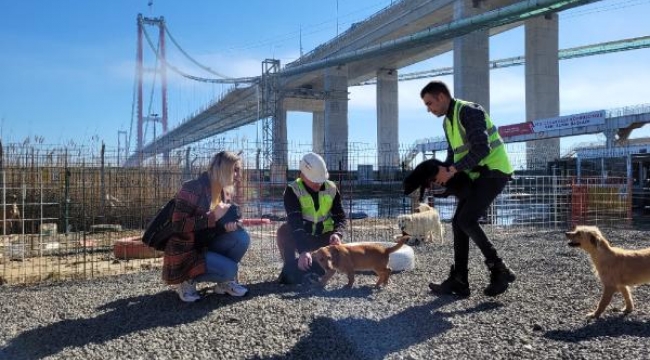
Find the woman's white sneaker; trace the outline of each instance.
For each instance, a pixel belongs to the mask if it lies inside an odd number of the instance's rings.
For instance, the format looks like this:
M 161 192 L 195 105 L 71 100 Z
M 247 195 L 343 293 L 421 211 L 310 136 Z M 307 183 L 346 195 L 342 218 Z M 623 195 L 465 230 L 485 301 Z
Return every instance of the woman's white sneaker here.
M 228 294 L 234 296 L 240 297 L 246 295 L 248 291 L 248 289 L 240 284 L 234 281 L 230 281 L 226 282 L 218 283 L 213 288 L 215 294 Z
M 175 290 L 179 296 L 180 299 L 185 302 L 195 302 L 201 298 L 196 289 L 196 285 L 192 280 L 188 280 L 181 283 L 176 286 Z

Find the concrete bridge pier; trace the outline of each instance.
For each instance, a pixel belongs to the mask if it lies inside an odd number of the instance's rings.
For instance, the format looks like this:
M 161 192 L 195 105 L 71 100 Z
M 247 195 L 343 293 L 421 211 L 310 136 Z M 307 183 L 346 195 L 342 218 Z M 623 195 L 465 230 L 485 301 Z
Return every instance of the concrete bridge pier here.
M 559 116 L 559 76 L 558 41 L 558 14 L 550 14 L 525 21 L 525 56 L 526 60 L 525 69 L 526 81 L 525 85 L 526 101 L 526 120 L 531 121 L 538 119 L 550 118 Z M 526 149 L 527 169 L 546 169 L 547 163 L 560 157 L 560 138 L 526 142 Z
M 452 95 L 460 99 L 477 103 L 481 105 L 489 114 L 490 100 L 489 54 L 489 33 L 487 29 L 482 29 L 455 39 L 453 45 L 454 67 L 454 90 Z M 454 2 L 454 20 L 459 20 L 463 18 L 474 16 L 489 10 L 486 1 L 474 0 L 462 0 Z
M 329 68 L 324 71 L 324 88 L 326 95 L 324 103 L 324 121 L 325 125 L 324 138 L 324 157 L 329 171 L 348 170 L 348 70 L 347 65 L 341 65 L 333 68 Z
M 312 151 L 319 154 L 323 157 L 324 151 L 325 125 L 325 115 L 324 111 L 314 111 L 312 114 Z
M 377 72 L 377 157 L 377 161 L 380 179 L 393 179 L 395 174 L 399 171 L 399 136 L 398 101 L 398 78 L 396 69 L 382 69 Z
M 285 183 L 288 164 L 287 133 L 287 110 L 283 100 L 278 102 L 272 122 L 272 136 L 273 140 L 272 149 L 272 158 L 270 178 L 271 182 L 278 183 Z
M 606 138 L 606 148 L 608 149 L 612 149 L 615 145 L 617 139 L 616 136 L 618 134 L 618 130 L 616 129 L 610 129 L 603 132 Z

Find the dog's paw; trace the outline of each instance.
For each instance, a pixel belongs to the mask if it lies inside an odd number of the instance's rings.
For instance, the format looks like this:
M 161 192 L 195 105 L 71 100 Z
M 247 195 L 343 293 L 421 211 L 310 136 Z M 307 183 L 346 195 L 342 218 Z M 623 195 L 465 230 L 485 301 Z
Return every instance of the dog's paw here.
M 586 315 L 586 318 L 589 319 L 596 319 L 601 315 L 596 313 L 598 312 L 593 311 L 595 312 L 591 312 Z
M 620 312 L 624 315 L 630 314 L 635 309 L 631 308 L 630 309 L 626 308 L 612 307 L 611 310 L 613 312 Z
M 632 308 L 625 308 L 622 310 L 625 315 L 632 313 L 634 309 Z

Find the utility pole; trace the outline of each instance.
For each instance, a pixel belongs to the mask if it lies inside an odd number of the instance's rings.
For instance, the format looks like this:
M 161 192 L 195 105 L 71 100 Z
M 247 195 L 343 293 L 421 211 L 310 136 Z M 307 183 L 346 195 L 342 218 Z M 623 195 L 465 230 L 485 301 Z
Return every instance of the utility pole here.
M 119 167 L 121 163 L 121 152 L 123 149 L 124 153 L 124 159 L 128 158 L 127 131 L 119 130 L 118 131 L 118 147 L 117 162 L 117 166 Z M 124 144 L 122 144 L 122 137 L 124 140 Z
M 336 0 L 336 36 L 340 35 L 339 34 L 339 4 L 338 0 Z
M 302 37 L 302 27 L 300 24 L 299 35 L 299 41 L 300 57 L 304 56 L 303 55 Z

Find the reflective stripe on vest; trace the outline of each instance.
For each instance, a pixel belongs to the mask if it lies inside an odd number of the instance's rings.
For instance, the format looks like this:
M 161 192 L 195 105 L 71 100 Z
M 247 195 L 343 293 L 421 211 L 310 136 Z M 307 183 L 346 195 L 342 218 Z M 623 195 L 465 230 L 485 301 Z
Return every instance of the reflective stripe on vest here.
M 312 235 L 316 234 L 317 223 L 323 223 L 323 232 L 334 231 L 334 222 L 330 213 L 337 190 L 335 184 L 331 181 L 327 180 L 324 184 L 324 189 L 318 192 L 318 198 L 319 208 L 316 210 L 312 195 L 306 190 L 303 180 L 299 178 L 289 184 L 289 186 L 297 196 L 301 206 L 301 210 L 303 221 L 307 221 L 312 223 Z
M 461 127 L 461 136 L 463 140 L 463 145 L 453 149 L 454 153 L 459 153 L 468 152 L 470 148 L 470 144 L 466 141 L 466 135 L 464 127 Z M 496 139 L 489 142 L 488 145 L 490 149 L 495 148 L 503 144 L 502 140 L 500 137 Z M 487 134 L 489 139 L 495 132 L 499 132 L 494 124 L 491 128 L 487 129 Z
M 455 100 L 453 119 L 445 118 L 444 125 L 444 129 L 454 154 L 454 163 L 458 162 L 469 152 L 471 144 L 467 141 L 465 129 L 461 123 L 459 117 L 460 112 L 464 106 L 471 106 L 479 109 L 483 111 L 486 123 L 486 131 L 488 138 L 488 144 L 490 151 L 488 155 L 480 161 L 478 165 L 484 165 L 493 170 L 498 170 L 506 174 L 511 174 L 513 169 L 505 151 L 505 147 L 503 141 L 498 132 L 497 128 L 492 122 L 488 114 L 478 105 L 458 99 Z M 478 178 L 480 174 L 466 170 L 472 179 Z

